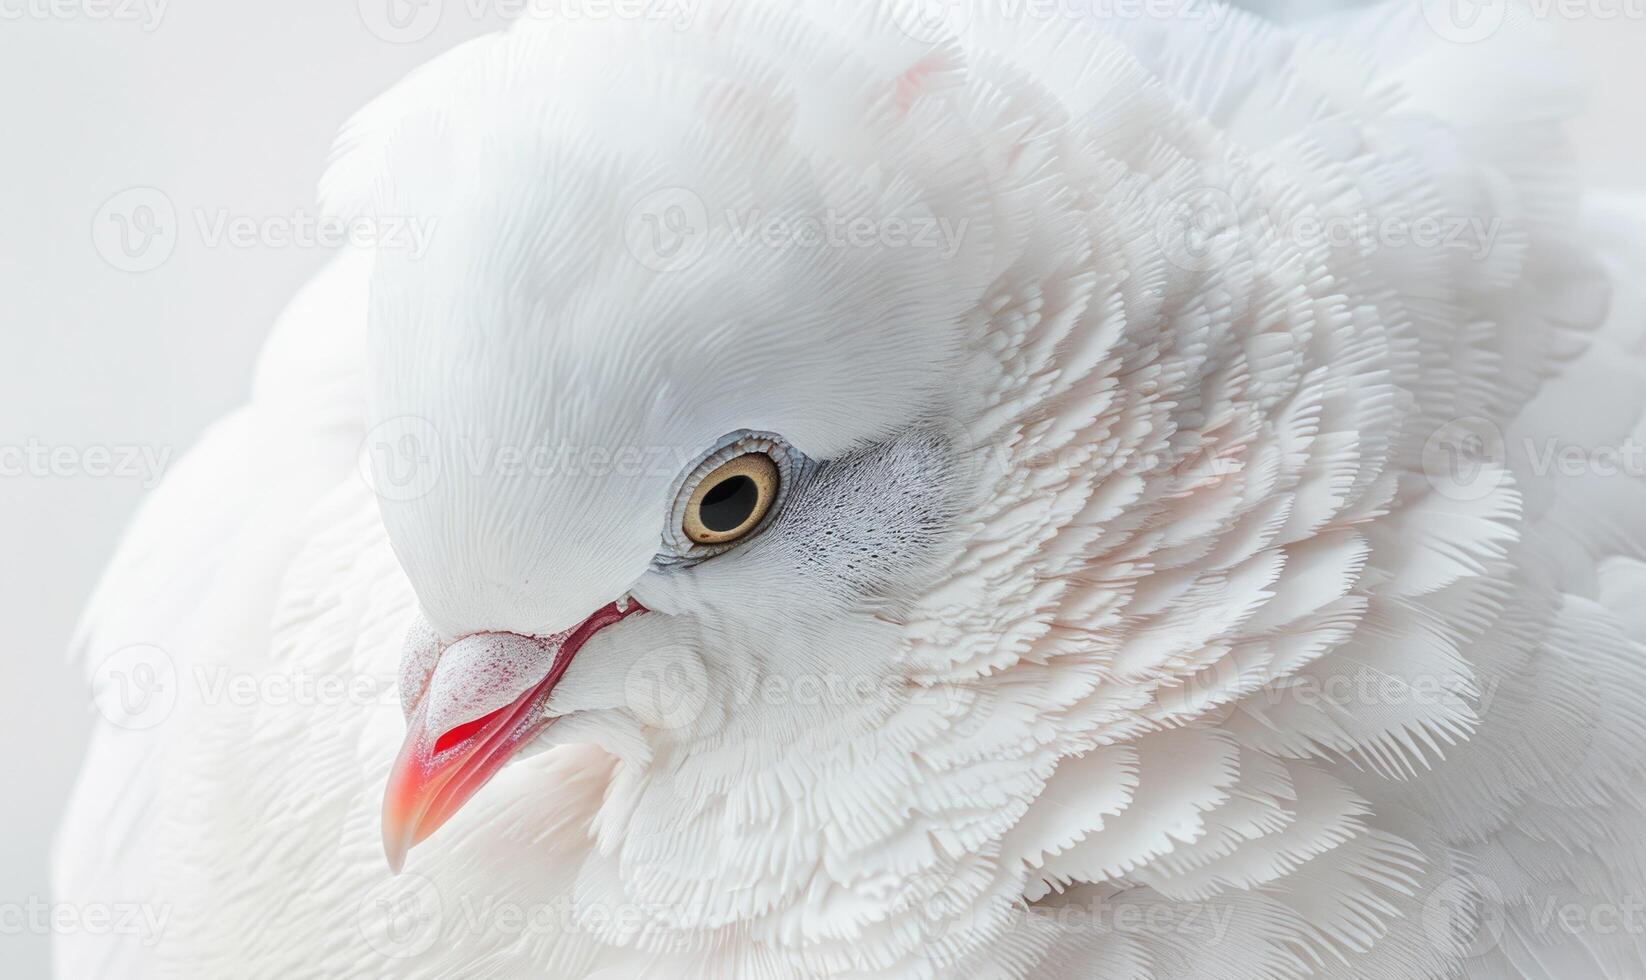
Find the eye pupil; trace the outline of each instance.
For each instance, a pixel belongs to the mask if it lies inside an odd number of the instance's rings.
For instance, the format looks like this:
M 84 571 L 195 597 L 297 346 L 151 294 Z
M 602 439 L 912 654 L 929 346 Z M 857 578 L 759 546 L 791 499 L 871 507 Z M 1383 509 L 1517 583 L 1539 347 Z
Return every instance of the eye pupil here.
M 709 490 L 702 500 L 699 509 L 699 517 L 703 525 L 711 531 L 718 533 L 725 533 L 736 529 L 746 522 L 753 513 L 759 501 L 759 490 L 753 480 L 743 475 L 737 475 L 724 480 Z

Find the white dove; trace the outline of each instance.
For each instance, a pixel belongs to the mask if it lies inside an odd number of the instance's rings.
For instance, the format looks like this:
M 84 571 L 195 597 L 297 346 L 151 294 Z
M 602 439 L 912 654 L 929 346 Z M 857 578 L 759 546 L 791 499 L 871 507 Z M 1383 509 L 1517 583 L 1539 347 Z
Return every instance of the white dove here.
M 151 693 L 96 734 L 56 854 L 59 900 L 136 902 L 164 927 L 60 936 L 62 977 L 551 977 L 1638 978 L 1646 975 L 1642 739 L 1646 734 L 1646 483 L 1628 457 L 1646 414 L 1646 210 L 1581 200 L 1563 165 L 1564 96 L 1537 33 L 1512 17 L 1480 44 L 1453 44 L 1411 5 L 1333 23 L 1337 41 L 1289 33 L 1217 6 L 1103 20 L 1075 5 L 874 3 L 745 0 L 704 5 L 561 4 L 446 54 L 367 108 L 348 126 L 323 189 L 330 207 L 384 231 L 378 246 L 345 254 L 292 304 L 268 343 L 249 404 L 217 425 L 145 506 L 95 597 L 78 648 L 97 679 L 141 662 Z M 394 221 L 432 228 L 426 252 L 395 247 Z

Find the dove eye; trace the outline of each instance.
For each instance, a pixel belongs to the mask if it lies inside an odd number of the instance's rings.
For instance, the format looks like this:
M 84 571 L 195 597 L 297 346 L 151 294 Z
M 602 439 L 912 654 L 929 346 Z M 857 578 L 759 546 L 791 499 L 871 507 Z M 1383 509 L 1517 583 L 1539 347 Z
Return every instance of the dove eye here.
M 688 499 L 683 520 L 683 531 L 689 540 L 698 545 L 725 545 L 740 539 L 759 525 L 777 498 L 781 483 L 779 465 L 765 452 L 747 452 L 724 462 L 697 481 Z
M 778 434 L 743 429 L 725 435 L 678 479 L 663 532 L 664 549 L 658 559 L 665 564 L 699 562 L 731 549 L 772 522 L 773 515 L 783 507 L 791 487 L 799 485 L 798 476 L 809 471 L 810 461 Z

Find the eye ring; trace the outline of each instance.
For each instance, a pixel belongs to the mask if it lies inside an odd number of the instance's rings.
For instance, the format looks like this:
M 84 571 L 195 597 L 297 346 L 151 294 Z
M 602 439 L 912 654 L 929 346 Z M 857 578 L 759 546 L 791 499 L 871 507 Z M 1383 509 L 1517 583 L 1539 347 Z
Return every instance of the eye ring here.
M 664 564 L 699 561 L 725 552 L 763 529 L 781 508 L 796 477 L 807 464 L 806 457 L 777 434 L 746 429 L 726 434 L 676 481 L 668 520 L 663 532 L 664 548 L 659 557 Z M 722 511 L 723 521 L 703 522 L 701 504 L 728 475 L 748 478 L 757 497 L 751 516 L 731 528 L 728 521 L 739 513 Z M 748 455 L 761 458 L 741 462 L 738 468 L 716 479 L 723 468 Z M 698 523 L 710 533 L 691 533 Z M 693 515 L 694 528 L 688 528 L 688 511 Z M 768 464 L 776 472 L 774 477 L 766 470 Z M 738 491 L 739 487 L 727 487 L 726 492 Z M 742 467 L 756 468 L 747 472 Z
M 687 502 L 682 527 L 683 532 L 693 544 L 716 546 L 729 544 L 745 536 L 760 524 L 777 498 L 782 482 L 777 462 L 764 452 L 754 451 L 741 454 L 723 463 L 698 481 Z

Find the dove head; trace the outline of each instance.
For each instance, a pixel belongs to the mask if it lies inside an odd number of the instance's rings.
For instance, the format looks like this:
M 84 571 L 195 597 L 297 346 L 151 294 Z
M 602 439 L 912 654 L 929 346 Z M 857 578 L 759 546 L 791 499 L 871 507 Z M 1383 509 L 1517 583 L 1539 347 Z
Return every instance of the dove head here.
M 460 53 L 469 66 L 437 94 L 368 110 L 332 176 L 334 187 L 370 156 L 376 219 L 417 219 L 430 233 L 422 251 L 378 247 L 371 284 L 372 459 L 384 524 L 425 617 L 407 644 L 401 687 L 410 727 L 385 803 L 385 836 L 392 863 L 454 813 L 494 772 L 526 748 L 591 741 L 641 768 L 666 751 L 675 766 L 743 766 L 819 732 L 877 724 L 908 681 L 897 672 L 899 607 L 938 574 L 971 484 L 962 461 L 977 390 L 966 336 L 988 278 L 990 202 L 974 154 L 932 154 L 945 114 L 910 112 L 908 86 L 889 74 L 882 90 L 825 88 L 807 100 L 731 69 L 734 53 L 708 46 L 695 58 L 627 66 L 598 30 L 584 45 L 521 30 Z
M 962 5 L 976 21 L 959 41 L 885 18 L 931 4 L 737 0 L 707 3 L 692 23 L 604 17 L 523 23 L 446 55 L 356 118 L 326 184 L 331 205 L 381 222 L 369 297 L 370 450 L 384 528 L 420 606 L 401 661 L 406 737 L 387 782 L 382 835 L 392 865 L 452 816 L 432 867 L 496 870 L 500 854 L 557 889 L 573 864 L 573 906 L 639 909 L 640 924 L 578 922 L 609 947 L 704 954 L 672 974 L 893 973 L 932 950 L 947 973 L 985 946 L 1025 951 L 1042 932 L 1005 933 L 1022 910 L 1076 885 L 1098 899 L 1167 882 L 1185 896 L 1226 875 L 1236 838 L 1269 821 L 1286 835 L 1317 798 L 1351 825 L 1365 812 L 1355 792 L 1313 764 L 1326 755 L 1399 775 L 1476 723 L 1462 642 L 1435 629 L 1465 601 L 1506 552 L 1520 501 L 1512 483 L 1465 502 L 1416 472 L 1428 402 L 1393 379 L 1417 372 L 1420 321 L 1385 276 L 1452 275 L 1450 263 L 1279 235 L 1265 215 L 1337 213 L 1376 191 L 1395 209 L 1432 208 L 1426 183 L 1380 180 L 1317 102 L 1224 101 L 1220 56 L 1202 84 L 1147 40 L 1011 19 L 997 4 Z M 1310 685 L 1386 672 L 1443 682 L 1435 702 L 1349 704 Z M 1378 125 L 1362 132 L 1405 161 L 1431 129 Z M 389 248 L 396 221 L 423 228 L 423 249 Z M 526 752 L 567 743 L 599 746 L 516 767 Z M 1231 34 L 1268 65 L 1266 32 Z M 1411 292 L 1433 305 L 1453 287 L 1439 278 Z M 1434 339 L 1437 364 L 1456 358 L 1451 335 Z M 1432 405 L 1458 407 L 1443 372 Z M 1251 155 L 1230 135 L 1278 142 Z M 567 772 L 588 806 L 563 802 Z

